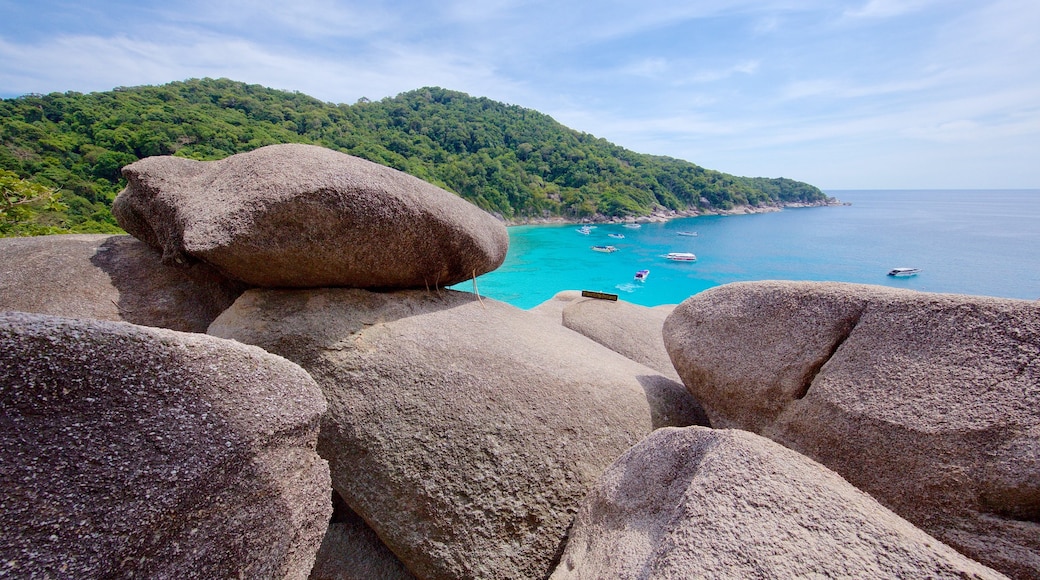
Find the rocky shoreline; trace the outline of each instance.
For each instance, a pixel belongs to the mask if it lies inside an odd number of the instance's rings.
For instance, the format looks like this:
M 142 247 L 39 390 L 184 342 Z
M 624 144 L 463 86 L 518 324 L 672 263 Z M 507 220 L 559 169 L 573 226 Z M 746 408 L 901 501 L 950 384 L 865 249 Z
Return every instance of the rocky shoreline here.
M 0 240 L 0 402 L 0 576 L 82 578 L 555 579 L 716 577 L 1033 578 L 1040 576 L 1040 365 L 1040 304 L 1028 301 L 925 293 L 854 284 L 768 281 L 725 285 L 697 294 L 675 306 L 651 308 L 564 292 L 530 311 L 444 287 L 499 267 L 508 243 L 505 224 L 444 190 L 348 156 L 308 145 L 276 145 L 211 163 L 154 157 L 123 168 L 129 182 L 113 212 L 132 236 L 76 235 Z
M 727 215 L 745 215 L 776 212 L 789 208 L 824 207 L 852 205 L 848 202 L 832 199 L 828 201 L 816 203 L 789 203 L 759 206 L 738 206 L 728 210 L 672 210 L 665 208 L 657 208 L 648 215 L 631 217 L 609 216 L 599 214 L 589 217 L 574 219 L 557 216 L 541 218 L 528 217 L 512 219 L 499 218 L 507 226 L 530 225 L 574 224 L 590 224 L 661 223 L 675 219 L 691 217 Z

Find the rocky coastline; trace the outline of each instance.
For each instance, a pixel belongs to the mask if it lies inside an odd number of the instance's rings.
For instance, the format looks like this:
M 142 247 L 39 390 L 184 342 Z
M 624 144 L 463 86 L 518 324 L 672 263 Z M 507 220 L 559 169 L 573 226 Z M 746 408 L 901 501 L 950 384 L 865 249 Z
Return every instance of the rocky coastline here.
M 673 210 L 661 207 L 656 208 L 647 215 L 643 216 L 609 216 L 601 214 L 580 218 L 567 218 L 559 216 L 541 217 L 526 217 L 510 219 L 498 216 L 500 220 L 508 226 L 528 225 L 583 224 L 663 223 L 675 219 L 690 217 L 728 215 L 745 215 L 776 212 L 791 208 L 846 206 L 851 204 L 830 197 L 830 200 L 813 203 L 787 203 L 755 206 L 749 205 L 742 205 L 726 210 L 714 210 L 710 209 L 700 210 Z
M 0 240 L 0 403 L 0 576 L 34 578 L 523 579 L 823 577 L 918 578 L 1037 578 L 1040 570 L 1040 304 L 1029 301 L 926 293 L 855 284 L 767 281 L 725 285 L 690 297 L 679 305 L 651 308 L 564 292 L 530 311 L 445 287 L 498 268 L 508 247 L 506 224 L 446 191 L 356 158 L 309 145 L 275 145 L 210 163 L 152 157 L 123 168 L 129 182 L 113 211 L 129 235 L 74 235 Z

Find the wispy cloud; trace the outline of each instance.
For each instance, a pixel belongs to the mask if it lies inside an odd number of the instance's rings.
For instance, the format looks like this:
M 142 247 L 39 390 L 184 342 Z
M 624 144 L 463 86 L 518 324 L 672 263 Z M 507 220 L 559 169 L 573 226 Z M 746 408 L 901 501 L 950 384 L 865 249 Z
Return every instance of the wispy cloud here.
M 446 0 L 434 3 L 417 0 L 254 0 L 188 0 L 174 4 L 148 0 L 100 0 L 88 3 L 60 0 L 0 1 L 0 95 L 71 90 L 96 91 L 123 85 L 155 84 L 195 77 L 222 77 L 306 93 L 330 102 L 352 102 L 362 96 L 377 99 L 429 84 L 538 109 L 571 126 L 636 150 L 673 156 L 743 174 L 785 174 L 849 185 L 876 179 L 890 166 L 900 165 L 899 177 L 918 175 L 908 188 L 947 178 L 947 172 L 979 171 L 972 159 L 989 159 L 999 171 L 1040 184 L 1040 104 L 1040 2 L 1023 0 L 705 0 L 677 3 L 672 0 Z
M 844 15 L 851 18 L 881 19 L 895 17 L 918 11 L 929 6 L 939 4 L 939 0 L 870 0 L 860 7 L 846 10 Z

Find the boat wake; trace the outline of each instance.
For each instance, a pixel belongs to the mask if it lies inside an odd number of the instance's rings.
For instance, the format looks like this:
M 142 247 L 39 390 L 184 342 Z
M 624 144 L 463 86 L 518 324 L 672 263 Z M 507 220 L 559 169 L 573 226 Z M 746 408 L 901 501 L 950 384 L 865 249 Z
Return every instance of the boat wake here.
M 639 288 L 639 285 L 632 283 L 622 283 L 624 284 L 619 284 L 614 287 L 618 290 L 627 293 L 631 293 Z

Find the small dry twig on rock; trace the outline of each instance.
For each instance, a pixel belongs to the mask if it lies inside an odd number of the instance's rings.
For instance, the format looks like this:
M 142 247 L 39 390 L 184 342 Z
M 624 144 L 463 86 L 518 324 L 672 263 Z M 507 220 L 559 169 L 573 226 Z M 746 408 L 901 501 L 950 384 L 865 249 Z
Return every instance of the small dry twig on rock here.
M 482 307 L 486 310 L 486 307 L 483 302 L 478 290 L 477 286 L 475 269 L 474 268 L 472 278 L 474 293 L 476 296 Z

